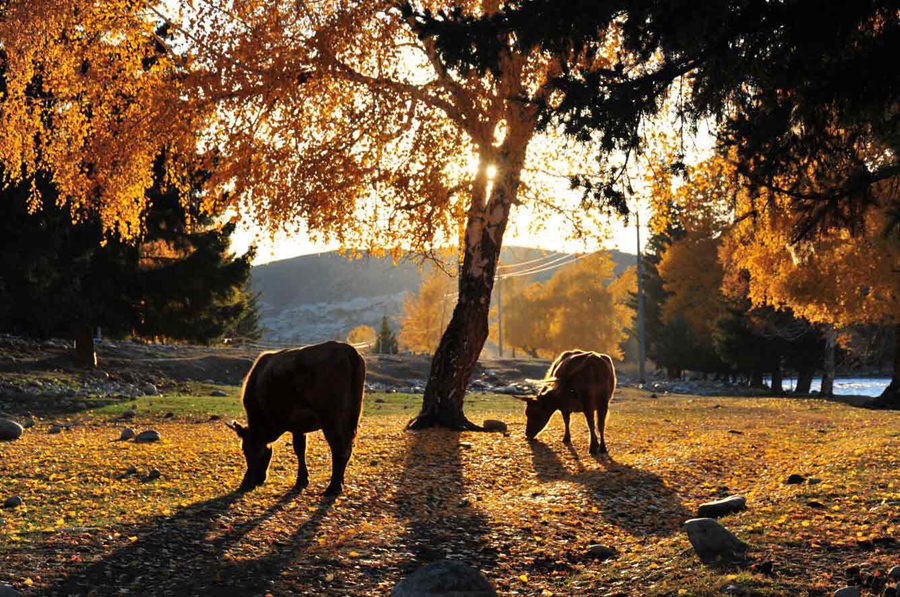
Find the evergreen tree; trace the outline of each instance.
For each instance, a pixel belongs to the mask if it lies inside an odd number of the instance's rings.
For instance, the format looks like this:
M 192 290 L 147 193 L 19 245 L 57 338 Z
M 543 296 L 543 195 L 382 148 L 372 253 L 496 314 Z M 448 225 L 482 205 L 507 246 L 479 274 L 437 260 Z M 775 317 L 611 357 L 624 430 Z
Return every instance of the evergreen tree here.
M 376 342 L 375 348 L 375 352 L 379 354 L 397 354 L 398 350 L 398 341 L 392 329 L 387 315 L 383 315 L 380 328 Z

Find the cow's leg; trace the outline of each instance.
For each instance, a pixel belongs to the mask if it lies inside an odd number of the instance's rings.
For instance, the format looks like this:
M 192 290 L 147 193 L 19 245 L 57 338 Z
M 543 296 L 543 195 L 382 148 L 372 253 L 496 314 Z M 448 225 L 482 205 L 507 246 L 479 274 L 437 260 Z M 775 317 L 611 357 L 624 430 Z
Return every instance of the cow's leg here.
M 590 434 L 590 446 L 589 450 L 590 454 L 596 454 L 600 453 L 600 444 L 598 441 L 595 428 L 594 415 L 595 411 L 587 409 L 585 411 L 585 415 Z
M 325 496 L 334 496 L 339 495 L 342 491 L 345 471 L 352 452 L 352 440 L 344 434 L 337 430 L 328 432 L 323 430 L 332 454 L 332 474 L 330 483 L 325 492 Z
M 567 444 L 571 443 L 570 428 L 570 412 L 566 410 L 562 410 L 561 413 L 564 421 L 565 427 L 565 431 L 564 436 L 562 441 Z
M 306 461 L 306 453 L 307 441 L 306 434 L 302 432 L 293 432 L 293 448 L 298 460 L 298 473 L 294 489 L 299 491 L 305 489 L 309 484 L 309 474 Z
M 607 406 L 600 407 L 597 412 L 597 423 L 600 433 L 600 444 L 599 453 L 604 454 L 608 453 L 607 447 L 605 443 L 605 428 L 608 410 Z

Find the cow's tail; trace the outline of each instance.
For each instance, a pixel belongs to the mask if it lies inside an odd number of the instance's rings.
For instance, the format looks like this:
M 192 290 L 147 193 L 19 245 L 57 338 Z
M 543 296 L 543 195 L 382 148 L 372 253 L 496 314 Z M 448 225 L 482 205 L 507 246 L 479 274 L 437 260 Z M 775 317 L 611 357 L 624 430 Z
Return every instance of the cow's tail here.
M 353 347 L 352 354 L 354 358 L 352 384 L 352 390 L 355 403 L 357 410 L 353 422 L 351 439 L 355 439 L 355 437 L 362 414 L 365 389 L 366 363 L 364 357 Z
M 614 364 L 612 359 L 609 355 L 601 354 L 600 356 L 607 365 L 609 370 L 609 378 L 607 384 L 607 393 L 606 400 L 607 404 L 611 401 L 617 386 L 617 378 Z

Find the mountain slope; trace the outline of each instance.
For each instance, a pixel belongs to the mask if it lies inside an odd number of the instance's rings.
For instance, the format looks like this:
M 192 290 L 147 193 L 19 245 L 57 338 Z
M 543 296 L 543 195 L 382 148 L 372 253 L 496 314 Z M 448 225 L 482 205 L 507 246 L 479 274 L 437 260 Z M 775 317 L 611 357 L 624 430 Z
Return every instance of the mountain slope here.
M 405 294 L 418 290 L 423 270 L 411 260 L 402 260 L 395 264 L 390 258 L 367 257 L 350 260 L 334 252 L 301 256 L 254 267 L 252 273 L 253 290 L 260 292 L 261 322 L 266 329 L 265 341 L 305 344 L 332 339 L 343 339 L 352 328 L 362 324 L 377 327 L 384 314 L 395 321 L 401 310 Z M 521 269 L 541 269 L 541 265 L 552 267 L 567 261 L 562 253 L 525 247 L 508 247 L 503 249 L 501 260 L 502 265 L 513 265 L 538 260 L 531 267 L 525 266 Z M 617 276 L 634 262 L 634 255 L 611 250 Z M 524 276 L 529 281 L 546 281 L 556 272 L 558 268 Z

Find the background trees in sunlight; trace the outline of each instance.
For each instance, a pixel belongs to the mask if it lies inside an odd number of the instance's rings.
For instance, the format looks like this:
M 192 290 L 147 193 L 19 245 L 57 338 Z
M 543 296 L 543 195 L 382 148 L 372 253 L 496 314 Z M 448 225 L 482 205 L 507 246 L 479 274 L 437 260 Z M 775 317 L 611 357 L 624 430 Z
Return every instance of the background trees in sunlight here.
M 437 348 L 456 301 L 457 280 L 439 268 L 431 267 L 423 277 L 417 293 L 413 296 L 407 296 L 404 300 L 400 322 L 400 329 L 398 337 L 401 348 L 415 353 L 432 354 Z

